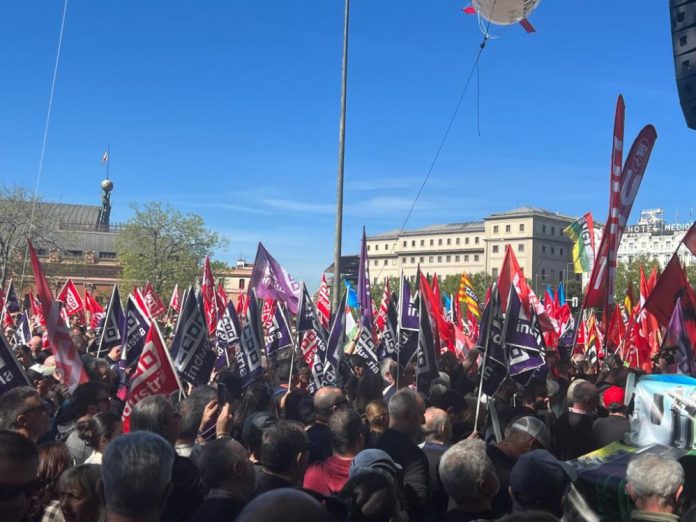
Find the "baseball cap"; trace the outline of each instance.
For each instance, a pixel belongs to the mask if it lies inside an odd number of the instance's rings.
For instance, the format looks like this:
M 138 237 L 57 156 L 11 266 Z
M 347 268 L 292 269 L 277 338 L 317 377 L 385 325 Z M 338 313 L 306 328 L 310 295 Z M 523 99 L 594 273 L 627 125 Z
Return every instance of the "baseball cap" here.
M 614 385 L 606 389 L 602 397 L 605 406 L 608 407 L 613 404 L 624 405 L 625 392 L 623 388 Z
M 366 449 L 357 454 L 351 463 L 349 471 L 349 477 L 351 478 L 361 471 L 368 470 L 379 470 L 384 471 L 394 478 L 396 478 L 398 474 L 403 468 L 392 459 L 385 451 L 378 449 Z
M 557 459 L 546 450 L 534 450 L 521 456 L 511 470 L 509 477 L 510 488 L 513 496 L 520 495 L 545 507 L 558 506 L 563 495 L 569 484 L 577 479 L 577 473 L 571 465 Z
M 523 416 L 514 421 L 511 427 L 512 430 L 516 430 L 524 432 L 535 439 L 541 444 L 543 448 L 548 448 L 550 445 L 549 431 L 544 422 L 536 417 L 530 416 Z

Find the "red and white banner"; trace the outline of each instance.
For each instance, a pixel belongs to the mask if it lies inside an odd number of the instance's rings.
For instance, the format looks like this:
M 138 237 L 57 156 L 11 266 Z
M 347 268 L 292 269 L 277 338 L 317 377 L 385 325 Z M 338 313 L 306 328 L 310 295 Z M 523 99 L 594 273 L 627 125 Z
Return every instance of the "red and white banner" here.
M 217 307 L 217 300 L 215 294 L 215 289 L 212 271 L 210 265 L 210 260 L 209 256 L 206 256 L 204 266 L 201 287 L 201 291 L 205 314 L 206 323 L 210 334 L 214 333 L 216 330 L 218 314 Z
M 74 284 L 71 279 L 68 279 L 57 296 L 57 300 L 64 304 L 64 309 L 68 316 L 72 316 L 84 310 L 84 304 Z
M 621 167 L 621 156 L 623 144 L 623 128 L 624 108 L 622 96 L 617 101 L 612 158 L 612 165 L 609 215 L 595 260 L 584 302 L 584 308 L 599 308 L 609 311 L 612 304 L 616 278 L 617 254 L 621 238 L 651 154 L 657 135 L 653 125 L 648 125 L 643 128 L 632 145 L 622 170 Z
M 175 284 L 170 301 L 169 306 L 169 308 L 173 309 L 177 314 L 180 313 L 180 304 L 178 288 L 178 284 Z
M 148 281 L 143 293 L 143 297 L 147 308 L 152 318 L 156 318 L 166 313 L 166 308 L 161 299 L 154 289 L 151 283 Z
M 46 332 L 56 363 L 57 370 L 64 385 L 71 391 L 80 384 L 89 381 L 79 354 L 72 341 L 69 330 L 62 320 L 58 303 L 54 299 L 52 293 L 33 246 L 29 240 L 28 245 L 37 290 L 41 305 L 43 316 L 46 320 Z
M 319 320 L 324 329 L 328 331 L 330 323 L 331 308 L 329 292 L 329 288 L 324 274 L 323 273 L 321 283 L 316 301 L 316 309 Z
M 130 417 L 133 407 L 144 398 L 154 395 L 163 395 L 167 397 L 180 390 L 180 385 L 167 351 L 155 324 L 153 324 L 149 330 L 144 347 L 139 359 L 136 371 L 131 381 L 122 417 L 124 424 L 124 432 L 130 431 Z

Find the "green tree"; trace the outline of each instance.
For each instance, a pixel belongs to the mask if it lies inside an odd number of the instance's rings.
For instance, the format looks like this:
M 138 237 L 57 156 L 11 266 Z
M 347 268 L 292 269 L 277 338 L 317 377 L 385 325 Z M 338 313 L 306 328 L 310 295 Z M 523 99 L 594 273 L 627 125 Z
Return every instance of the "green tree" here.
M 126 224 L 116 239 L 116 243 L 119 259 L 124 268 L 123 278 L 130 283 L 142 285 L 149 280 L 159 294 L 170 292 L 176 283 L 184 287 L 191 284 L 199 277 L 203 261 L 206 255 L 210 255 L 214 249 L 224 246 L 226 242 L 217 233 L 206 228 L 203 219 L 195 214 L 184 214 L 177 210 L 157 202 L 149 202 L 142 205 L 131 204 L 134 215 Z
M 8 279 L 12 277 L 18 278 L 23 270 L 24 260 L 30 228 L 33 242 L 36 248 L 43 248 L 50 249 L 57 248 L 54 235 L 56 228 L 56 221 L 50 206 L 44 205 L 38 200 L 37 205 L 33 205 L 33 195 L 27 188 L 20 186 L 12 186 L 0 185 L 0 287 L 4 288 Z M 27 265 L 25 273 L 31 274 L 31 266 Z
M 629 284 L 633 287 L 634 296 L 637 300 L 640 290 L 640 267 L 643 266 L 646 277 L 649 277 L 653 267 L 658 267 L 659 272 L 659 263 L 655 260 L 651 260 L 649 255 L 645 254 L 636 257 L 631 263 L 619 263 L 617 267 L 615 294 L 615 303 L 623 303 Z

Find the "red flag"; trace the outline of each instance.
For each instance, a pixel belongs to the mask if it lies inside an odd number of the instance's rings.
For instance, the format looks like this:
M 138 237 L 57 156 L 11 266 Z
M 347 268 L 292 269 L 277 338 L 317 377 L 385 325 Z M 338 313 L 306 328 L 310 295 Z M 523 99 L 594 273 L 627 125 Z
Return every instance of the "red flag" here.
M 64 308 L 68 316 L 73 316 L 84 309 L 84 305 L 77 289 L 71 279 L 69 278 L 66 282 L 57 296 L 57 301 L 64 303 Z
M 133 407 L 141 400 L 152 395 L 164 395 L 168 397 L 181 389 L 180 384 L 173 366 L 155 323 L 153 322 L 148 332 L 145 344 L 138 361 L 137 369 L 130 383 L 122 418 L 124 423 L 124 432 L 130 431 L 130 417 Z
M 615 135 L 614 142 L 609 216 L 592 271 L 585 298 L 584 307 L 608 309 L 613 302 L 617 261 L 617 254 L 622 235 L 648 163 L 657 134 L 653 126 L 649 124 L 643 128 L 634 142 L 626 159 L 623 169 L 619 169 L 623 130 L 623 113 L 621 119 L 621 138 Z M 619 103 L 617 103 L 617 120 L 619 117 Z M 620 96 L 621 113 L 623 111 L 623 103 Z
M 694 222 L 689 229 L 683 238 L 682 243 L 688 248 L 692 255 L 696 256 L 696 222 Z
M 424 275 L 420 272 L 420 292 L 421 298 L 425 298 L 429 304 L 427 305 L 431 315 L 431 324 L 435 324 L 436 335 L 433 337 L 440 339 L 440 344 L 445 346 L 449 351 L 455 351 L 456 339 L 454 326 L 451 322 L 447 321 L 444 315 L 442 305 L 437 298 Z
M 671 317 L 676 300 L 686 292 L 689 285 L 681 266 L 677 254 L 675 253 L 665 268 L 662 274 L 651 293 L 647 297 L 644 308 L 653 314 L 661 326 L 667 327 Z
M 210 260 L 209 256 L 206 256 L 204 264 L 201 288 L 202 297 L 208 329 L 211 334 L 215 332 L 217 324 L 218 313 L 217 308 L 217 302 L 215 296 L 215 290 L 214 281 L 210 264 Z
M 220 281 L 217 288 L 216 295 L 216 303 L 219 315 L 219 318 L 223 316 L 227 305 L 228 299 L 226 292 L 223 285 L 222 281 Z
M 32 264 L 37 291 L 41 302 L 43 315 L 46 320 L 46 331 L 56 363 L 57 369 L 60 373 L 62 381 L 71 391 L 80 384 L 89 381 L 79 354 L 71 339 L 69 331 L 65 324 L 61 320 L 59 307 L 53 296 L 32 244 L 28 240 L 28 246 Z
M 384 290 L 378 313 L 377 312 L 376 319 L 376 323 L 377 331 L 380 335 L 383 330 L 386 323 L 387 317 L 388 308 L 391 297 L 391 292 L 389 286 L 389 280 L 388 277 L 385 281 Z
M 167 310 L 161 299 L 154 289 L 150 281 L 148 281 L 142 295 L 144 299 L 147 310 L 152 318 L 157 318 L 166 313 Z
M 95 330 L 98 326 L 99 322 L 104 315 L 104 310 L 103 308 L 90 293 L 85 290 L 84 297 L 85 306 L 86 310 L 90 313 L 90 325 L 91 329 Z
M 46 327 L 46 320 L 42 310 L 42 306 L 38 298 L 31 292 L 29 293 L 32 310 L 32 319 L 36 326 Z
M 324 274 L 322 274 L 322 278 L 318 296 L 316 300 L 316 308 L 319 321 L 328 332 L 330 323 L 331 307 L 329 293 L 329 288 Z
M 170 301 L 169 306 L 169 308 L 173 309 L 177 314 L 180 313 L 180 301 L 178 289 L 178 284 L 175 284 Z

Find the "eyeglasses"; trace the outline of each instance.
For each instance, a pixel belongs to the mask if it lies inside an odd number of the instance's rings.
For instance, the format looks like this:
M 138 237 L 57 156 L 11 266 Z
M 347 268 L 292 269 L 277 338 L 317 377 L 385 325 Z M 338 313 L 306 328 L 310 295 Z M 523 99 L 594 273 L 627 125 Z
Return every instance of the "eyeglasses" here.
M 0 484 L 0 501 L 11 501 L 23 493 L 29 495 L 41 487 L 41 481 L 37 478 L 26 483 L 17 485 Z

